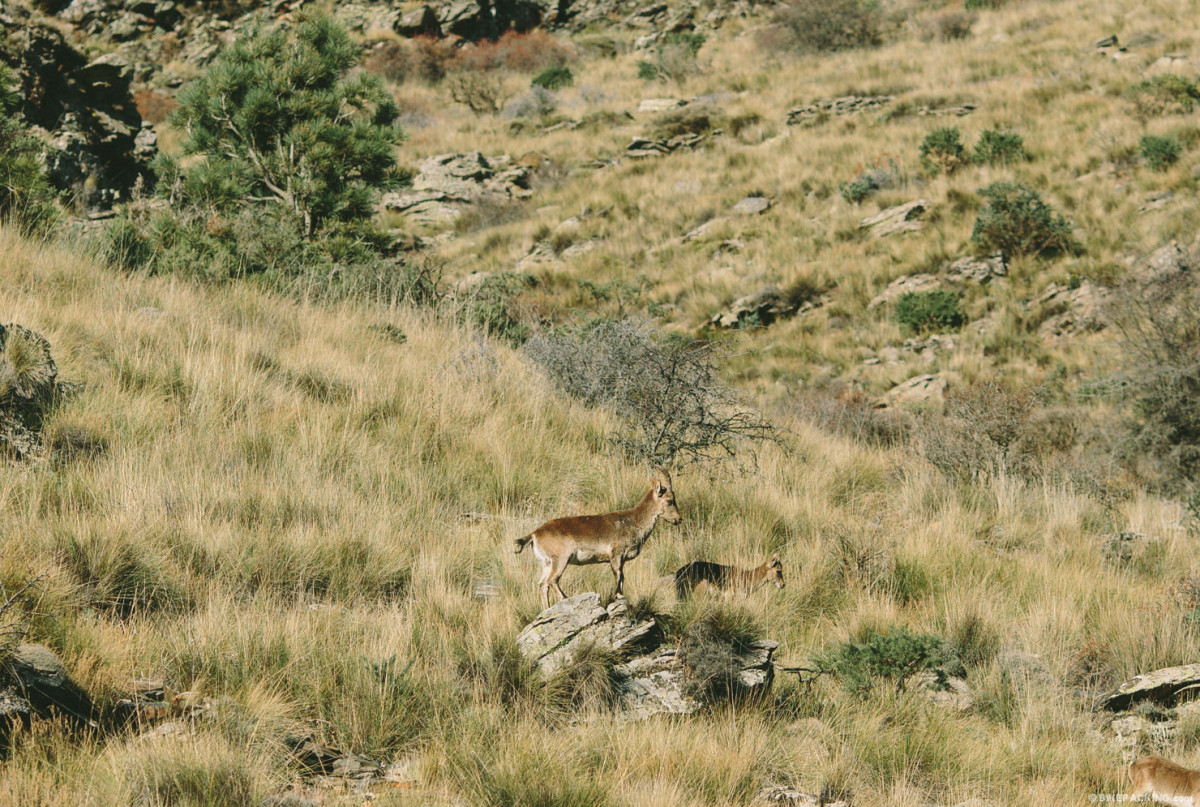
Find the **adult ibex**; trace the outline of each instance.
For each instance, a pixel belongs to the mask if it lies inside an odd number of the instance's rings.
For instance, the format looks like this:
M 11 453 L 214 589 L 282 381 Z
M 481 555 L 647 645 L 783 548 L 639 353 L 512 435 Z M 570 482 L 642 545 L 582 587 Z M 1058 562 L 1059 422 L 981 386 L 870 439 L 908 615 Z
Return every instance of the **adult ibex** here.
M 1129 773 L 1133 789 L 1134 800 L 1143 800 L 1147 796 L 1159 802 L 1200 807 L 1200 772 L 1185 768 L 1158 756 L 1144 756 L 1130 764 Z
M 549 607 L 550 589 L 554 589 L 561 598 L 567 598 L 558 582 L 567 566 L 603 563 L 609 563 L 616 580 L 616 596 L 623 597 L 624 563 L 637 557 L 660 516 L 673 525 L 680 523 L 681 517 L 677 508 L 670 477 L 665 470 L 656 469 L 652 475 L 650 492 L 632 509 L 597 515 L 565 517 L 547 522 L 528 535 L 515 541 L 515 551 L 519 553 L 532 541 L 534 554 L 543 566 L 539 583 L 543 608 Z
M 674 583 L 678 597 L 682 598 L 699 589 L 708 588 L 723 592 L 737 592 L 749 593 L 768 583 L 773 583 L 778 589 L 785 586 L 780 558 L 776 553 L 769 561 L 751 570 L 746 570 L 701 560 L 690 563 L 677 570 L 674 576 Z

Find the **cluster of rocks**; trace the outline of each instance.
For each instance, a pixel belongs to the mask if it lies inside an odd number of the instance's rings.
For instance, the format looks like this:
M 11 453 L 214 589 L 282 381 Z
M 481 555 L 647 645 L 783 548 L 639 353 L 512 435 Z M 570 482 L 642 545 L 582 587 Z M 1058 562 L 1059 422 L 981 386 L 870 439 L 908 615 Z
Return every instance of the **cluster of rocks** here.
M 880 365 L 897 366 L 903 363 L 906 357 L 917 356 L 927 364 L 932 364 L 940 355 L 952 352 L 958 346 L 958 339 L 952 334 L 932 334 L 925 337 L 912 337 L 907 339 L 899 346 L 890 346 L 880 349 L 877 354 L 867 356 L 861 363 L 865 366 L 875 366 Z
M 634 137 L 625 149 L 625 156 L 633 159 L 663 156 L 679 150 L 684 150 L 694 148 L 708 139 L 708 135 L 696 133 L 684 133 L 668 138 L 658 138 Z
M 958 259 L 945 266 L 939 274 L 923 273 L 903 276 L 894 280 L 868 303 L 868 311 L 895 301 L 904 294 L 929 292 L 942 288 L 947 285 L 985 285 L 1006 277 L 1008 269 L 1000 255 L 983 257 L 966 257 Z
M 501 202 L 525 198 L 533 193 L 530 188 L 538 155 L 527 155 L 515 161 L 506 154 L 489 158 L 476 151 L 432 156 L 421 162 L 410 190 L 385 194 L 380 203 L 383 210 L 405 214 L 414 221 L 431 223 L 452 221 L 461 214 L 463 206 L 483 202 Z
M 1051 283 L 1029 303 L 1029 309 L 1037 314 L 1040 320 L 1039 335 L 1046 340 L 1060 339 L 1100 330 L 1106 326 L 1105 308 L 1111 295 L 1110 291 L 1087 279 L 1083 279 L 1066 284 Z
M 689 670 L 680 657 L 679 648 L 669 641 L 654 615 L 632 615 L 626 600 L 617 600 L 604 607 L 598 594 L 589 592 L 562 600 L 544 611 L 521 631 L 517 639 L 519 651 L 535 664 L 544 675 L 551 676 L 568 667 L 583 648 L 595 648 L 622 658 L 613 671 L 618 681 L 617 708 L 630 718 L 643 718 L 658 714 L 692 714 L 704 706 L 689 686 Z M 735 647 L 734 654 L 738 669 L 732 675 L 737 692 L 744 697 L 758 697 L 770 690 L 774 674 L 773 655 L 778 643 L 771 641 L 757 641 L 746 647 Z
M 56 188 L 77 194 L 89 208 L 106 207 L 128 198 L 136 185 L 152 181 L 149 163 L 157 150 L 154 130 L 144 124 L 132 97 L 133 70 L 127 60 L 114 53 L 91 59 L 71 44 L 61 31 L 38 20 L 28 8 L 0 1 L 0 60 L 11 66 L 20 80 L 21 115 L 48 144 L 47 175 Z
M 56 365 L 52 358 L 49 344 L 43 336 L 22 326 L 11 323 L 0 327 L 0 458 L 25 459 L 41 456 L 43 449 L 41 433 L 44 419 L 63 390 L 58 381 Z
M 941 407 L 944 403 L 949 382 L 943 375 L 923 374 L 911 378 L 895 386 L 875 402 L 875 409 L 887 409 L 900 405 Z
M 822 122 L 828 118 L 855 114 L 878 109 L 888 104 L 893 100 L 893 96 L 850 96 L 821 99 L 809 104 L 790 109 L 787 113 L 786 121 L 788 125 L 810 125 Z
M 1117 750 L 1130 759 L 1146 749 L 1163 750 L 1171 745 L 1178 731 L 1179 721 L 1187 711 L 1199 708 L 1192 700 L 1195 692 L 1200 686 L 1200 663 L 1160 669 L 1136 676 L 1101 696 L 1095 703 L 1096 711 L 1116 714 L 1106 725 L 1112 733 L 1110 739 Z
M 768 326 L 777 321 L 797 316 L 816 309 L 826 302 L 826 298 L 798 301 L 789 297 L 774 286 L 765 286 L 755 293 L 739 298 L 711 318 L 710 325 L 720 329 L 735 329 L 759 326 Z

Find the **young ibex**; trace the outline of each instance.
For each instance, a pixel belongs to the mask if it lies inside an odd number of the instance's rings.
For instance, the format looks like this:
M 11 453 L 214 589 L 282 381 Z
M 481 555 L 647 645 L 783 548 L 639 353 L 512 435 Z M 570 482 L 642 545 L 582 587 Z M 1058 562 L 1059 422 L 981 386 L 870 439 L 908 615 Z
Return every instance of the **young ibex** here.
M 707 588 L 723 592 L 742 592 L 747 594 L 768 583 L 773 583 L 778 589 L 785 586 L 779 554 L 774 554 L 769 561 L 751 570 L 746 570 L 705 561 L 695 561 L 684 566 L 676 571 L 674 581 L 677 595 L 682 598 L 701 588 Z
M 609 563 L 616 580 L 616 596 L 623 597 L 623 567 L 626 562 L 637 557 L 660 516 L 673 525 L 680 523 L 681 517 L 677 508 L 670 477 L 665 470 L 656 469 L 652 476 L 650 491 L 633 509 L 598 515 L 566 517 L 547 522 L 528 535 L 515 541 L 515 551 L 519 553 L 532 541 L 535 555 L 543 567 L 539 583 L 543 608 L 549 607 L 550 589 L 554 589 L 561 599 L 567 597 L 558 583 L 567 566 L 603 563 Z
M 1200 807 L 1200 772 L 1188 769 L 1157 756 L 1144 756 L 1134 761 L 1129 768 L 1129 774 L 1133 787 L 1133 797 L 1149 796 L 1156 801 L 1190 807 Z

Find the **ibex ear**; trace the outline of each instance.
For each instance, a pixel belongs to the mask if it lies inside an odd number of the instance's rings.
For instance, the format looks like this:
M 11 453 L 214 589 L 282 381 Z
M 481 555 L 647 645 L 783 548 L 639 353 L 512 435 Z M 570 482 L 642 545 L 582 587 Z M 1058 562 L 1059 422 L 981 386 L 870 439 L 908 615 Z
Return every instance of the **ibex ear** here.
M 781 567 L 781 562 L 778 552 L 772 555 L 770 560 L 769 565 L 773 567 Z

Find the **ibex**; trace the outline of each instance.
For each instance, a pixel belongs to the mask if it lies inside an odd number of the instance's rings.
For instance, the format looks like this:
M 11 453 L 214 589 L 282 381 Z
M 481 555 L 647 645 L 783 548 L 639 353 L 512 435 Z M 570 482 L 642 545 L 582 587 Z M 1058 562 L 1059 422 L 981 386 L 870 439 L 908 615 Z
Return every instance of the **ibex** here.
M 1200 772 L 1188 769 L 1157 756 L 1144 756 L 1134 761 L 1129 768 L 1129 774 L 1133 787 L 1133 797 L 1150 796 L 1154 801 L 1189 807 L 1200 807 Z
M 680 523 L 681 517 L 676 505 L 670 477 L 665 470 L 657 469 L 653 472 L 650 492 L 632 509 L 597 515 L 565 517 L 547 522 L 528 535 L 515 541 L 515 552 L 520 553 L 531 541 L 535 555 L 543 567 L 539 583 L 543 608 L 549 607 L 550 589 L 554 589 L 561 599 L 567 598 L 558 582 L 567 566 L 603 563 L 609 563 L 616 580 L 616 597 L 623 597 L 624 564 L 637 557 L 660 517 L 672 524 Z
M 778 589 L 785 586 L 779 554 L 774 554 L 769 561 L 751 570 L 747 570 L 705 561 L 695 561 L 684 566 L 677 570 L 674 577 L 674 583 L 678 597 L 682 598 L 701 588 L 709 588 L 724 592 L 740 592 L 749 593 L 768 583 L 773 583 Z

